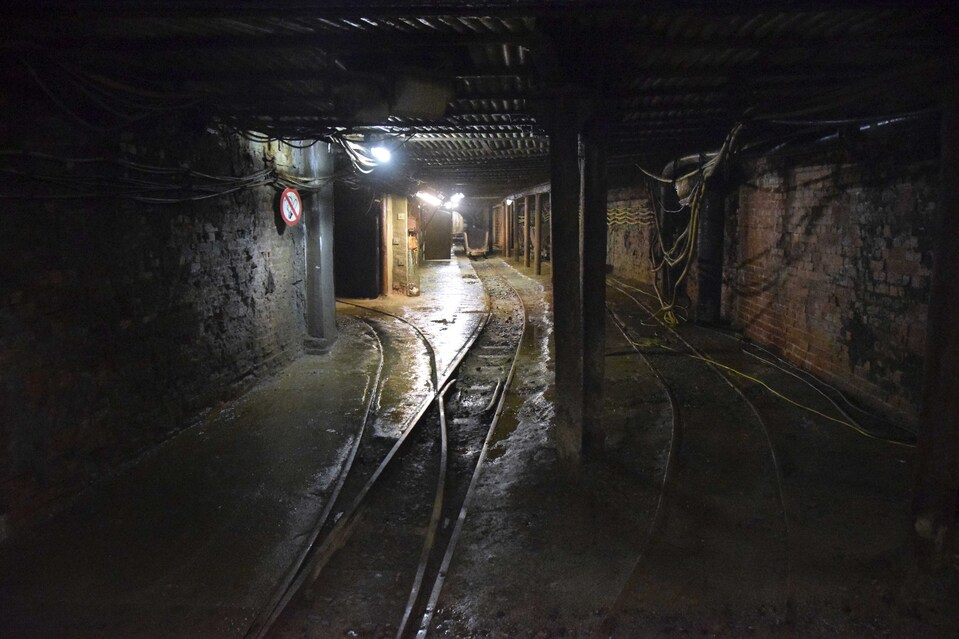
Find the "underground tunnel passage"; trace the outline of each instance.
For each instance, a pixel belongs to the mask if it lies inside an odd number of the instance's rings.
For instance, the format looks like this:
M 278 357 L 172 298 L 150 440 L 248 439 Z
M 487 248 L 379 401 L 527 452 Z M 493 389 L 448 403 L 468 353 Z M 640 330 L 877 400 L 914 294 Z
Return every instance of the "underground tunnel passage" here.
M 0 637 L 959 637 L 959 548 L 955 531 L 959 486 L 959 298 L 957 16 L 952 3 L 800 2 L 340 1 L 16 2 L 3 4 L 0 113 Z

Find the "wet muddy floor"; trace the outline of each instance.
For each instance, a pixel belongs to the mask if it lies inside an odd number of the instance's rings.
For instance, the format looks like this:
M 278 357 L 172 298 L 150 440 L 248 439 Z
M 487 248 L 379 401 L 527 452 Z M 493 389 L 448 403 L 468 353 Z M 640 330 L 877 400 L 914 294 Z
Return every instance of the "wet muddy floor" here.
M 241 637 L 297 555 L 315 527 L 362 421 L 381 353 L 367 329 L 357 320 L 342 318 L 340 341 L 327 356 L 306 355 L 238 400 L 220 407 L 204 421 L 172 438 L 127 471 L 82 494 L 72 506 L 32 531 L 0 546 L 0 637 Z
M 337 309 L 341 338 L 329 356 L 308 356 L 160 447 L 123 474 L 93 489 L 31 536 L 12 539 L 0 547 L 0 637 L 243 637 L 305 548 L 355 444 L 361 463 L 372 463 L 390 447 L 493 307 L 482 281 L 499 279 L 522 297 L 528 318 L 513 380 L 494 431 L 427 636 L 441 637 L 958 637 L 959 597 L 953 589 L 918 602 L 902 590 L 912 459 L 909 433 L 844 403 L 841 397 L 729 331 L 683 324 L 674 331 L 657 323 L 642 285 L 609 278 L 606 351 L 605 445 L 574 467 L 559 463 L 553 439 L 553 342 L 548 278 L 496 257 L 473 262 L 460 258 L 423 268 L 420 296 L 341 301 Z M 416 563 L 389 562 L 366 541 L 331 562 L 309 594 L 325 608 L 305 608 L 275 631 L 282 637 L 390 637 L 398 625 L 394 600 L 403 598 Z M 420 489 L 381 494 L 382 516 L 362 523 L 386 545 L 419 547 L 430 505 L 403 501 Z M 429 494 L 436 473 L 434 444 L 426 438 L 421 456 L 397 472 Z M 481 412 L 495 392 L 480 374 L 453 408 Z M 865 438 L 851 423 L 875 435 Z
M 633 299 L 644 301 L 641 292 L 615 284 L 608 290 L 606 449 L 572 470 L 558 464 L 551 438 L 550 351 L 547 293 L 519 267 L 511 277 L 527 289 L 539 337 L 528 345 L 515 400 L 513 427 L 498 445 L 502 452 L 486 471 L 462 551 L 451 572 L 435 634 L 452 637 L 615 637 L 716 636 L 959 637 L 958 600 L 948 593 L 918 605 L 902 592 L 902 560 L 905 555 L 912 449 L 895 442 L 911 434 L 849 409 L 878 439 L 867 438 L 836 421 L 849 421 L 826 397 L 769 355 L 741 343 L 737 336 L 687 324 L 673 334 Z

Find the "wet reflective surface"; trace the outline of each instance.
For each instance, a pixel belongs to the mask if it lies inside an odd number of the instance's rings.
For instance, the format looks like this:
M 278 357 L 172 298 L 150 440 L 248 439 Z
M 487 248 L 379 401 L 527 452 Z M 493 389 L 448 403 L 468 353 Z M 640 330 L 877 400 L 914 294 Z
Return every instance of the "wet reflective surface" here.
M 433 261 L 425 263 L 421 269 L 421 294 L 414 297 L 392 296 L 360 301 L 363 305 L 392 312 L 414 323 L 427 337 L 435 349 L 438 368 L 441 373 L 447 369 L 485 314 L 487 303 L 481 284 L 468 260 L 460 258 L 447 261 Z
M 548 281 L 497 259 L 430 263 L 422 272 L 423 295 L 357 301 L 407 318 L 434 344 L 440 370 L 449 365 L 488 307 L 474 269 L 507 279 L 525 299 L 530 318 L 516 376 L 443 590 L 430 637 L 697 636 L 955 637 L 956 604 L 934 610 L 909 607 L 899 598 L 899 570 L 908 526 L 911 451 L 872 440 L 794 407 L 739 379 L 740 394 L 702 362 L 682 354 L 684 346 L 617 291 L 608 291 L 610 306 L 623 318 L 645 361 L 610 321 L 607 326 L 606 448 L 573 469 L 559 464 L 552 438 L 552 332 Z M 0 546 L 0 628 L 4 637 L 239 637 L 304 542 L 362 419 L 364 394 L 379 358 L 374 329 L 395 372 L 385 380 L 372 437 L 391 443 L 405 419 L 432 390 L 430 360 L 417 331 L 393 318 L 339 305 L 342 338 L 327 359 L 306 357 L 198 427 L 183 433 L 119 478 L 83 498 L 32 536 Z M 338 603 L 336 624 L 320 614 L 285 628 L 290 636 L 324 636 L 386 636 L 395 620 L 349 617 L 392 588 L 409 569 L 347 562 L 338 569 L 368 585 Z M 744 355 L 736 340 L 686 325 L 679 334 L 709 356 L 769 383 L 791 398 L 827 413 L 833 408 L 794 377 Z M 395 543 L 423 529 L 411 507 L 396 512 Z M 674 475 L 662 490 L 670 446 L 679 428 Z M 674 421 L 667 390 L 677 398 L 681 422 Z
M 432 349 L 438 376 L 446 372 L 485 316 L 487 304 L 481 285 L 468 260 L 455 259 L 448 261 L 432 261 L 425 264 L 420 270 L 421 291 L 418 296 L 411 297 L 396 295 L 369 300 L 345 300 L 338 305 L 338 313 L 358 315 L 381 327 L 380 332 L 389 358 L 386 381 L 379 401 L 374 428 L 379 436 L 397 438 L 406 417 L 432 392 L 430 358 L 423 341 L 427 339 Z M 406 321 L 409 325 L 384 313 L 394 315 Z
M 36 535 L 0 546 L 0 626 L 5 637 L 240 637 L 295 556 L 314 524 L 364 413 L 364 397 L 379 360 L 379 351 L 364 327 L 348 317 L 341 324 L 342 336 L 329 356 L 305 356 L 201 424 L 179 434 L 127 472 L 79 499 L 71 508 L 39 528 Z
M 454 551 L 459 528 L 453 525 L 470 506 L 464 503 L 483 451 L 524 327 L 524 309 L 515 292 L 494 271 L 475 264 L 489 300 L 490 316 L 453 374 L 456 380 L 446 391 L 444 430 L 435 403 L 422 420 L 407 427 L 407 435 L 379 481 L 369 490 L 360 511 L 353 510 L 350 485 L 361 485 L 373 473 L 364 461 L 382 459 L 386 452 L 377 440 L 364 440 L 344 491 L 345 499 L 338 501 L 335 510 L 345 509 L 344 527 L 328 534 L 338 540 L 331 555 L 325 548 L 319 552 L 321 570 L 312 584 L 291 601 L 271 629 L 270 637 L 331 636 L 413 636 L 429 616 L 429 601 L 442 587 L 442 564 Z M 457 272 L 436 268 L 434 283 Z M 388 360 L 387 377 L 397 377 L 388 370 L 393 363 L 403 369 L 403 361 Z M 389 396 L 378 402 L 382 410 L 389 410 Z M 471 265 L 463 260 L 459 268 L 468 269 Z M 403 323 L 382 326 L 386 331 Z M 445 358 L 440 349 L 436 359 Z M 401 623 L 405 631 L 398 635 Z M 418 354 L 413 349 L 406 356 Z
M 631 336 L 664 380 L 660 381 L 610 321 L 607 326 L 606 449 L 572 470 L 558 464 L 550 434 L 551 410 L 549 376 L 536 370 L 547 354 L 532 348 L 520 375 L 528 389 L 513 401 L 514 418 L 501 432 L 500 454 L 487 468 L 464 537 L 463 550 L 451 568 L 433 636 L 466 637 L 874 636 L 957 636 L 957 604 L 918 609 L 898 598 L 908 522 L 910 450 L 863 437 L 786 403 L 755 386 L 744 385 L 742 397 L 703 362 L 682 354 L 684 344 L 631 307 L 629 299 L 610 291 L 609 303 L 627 319 Z M 697 348 L 739 370 L 765 380 L 797 401 L 827 412 L 830 406 L 804 383 L 741 354 L 737 342 L 694 326 L 683 326 L 679 333 Z M 662 492 L 673 429 L 679 429 L 674 458 L 675 470 Z M 674 422 L 666 388 L 677 397 L 681 423 Z

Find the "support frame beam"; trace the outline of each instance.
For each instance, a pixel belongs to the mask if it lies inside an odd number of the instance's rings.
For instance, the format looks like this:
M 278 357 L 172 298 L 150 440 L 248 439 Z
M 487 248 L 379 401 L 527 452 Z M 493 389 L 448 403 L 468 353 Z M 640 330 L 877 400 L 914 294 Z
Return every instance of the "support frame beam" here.
M 928 310 L 924 379 L 920 412 L 916 468 L 912 509 L 912 548 L 916 567 L 926 575 L 948 571 L 953 551 L 959 487 L 959 324 L 954 320 L 959 314 L 959 82 L 953 79 L 945 88 L 941 125 L 940 189 L 938 245 L 935 251 L 930 299 Z

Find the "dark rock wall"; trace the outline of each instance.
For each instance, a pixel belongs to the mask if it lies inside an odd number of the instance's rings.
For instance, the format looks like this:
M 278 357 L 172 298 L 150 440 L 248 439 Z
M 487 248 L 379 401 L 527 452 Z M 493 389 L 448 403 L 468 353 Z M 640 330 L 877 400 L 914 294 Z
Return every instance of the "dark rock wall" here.
M 109 194 L 113 177 L 124 173 L 115 160 L 200 171 L 216 176 L 237 177 L 274 167 L 297 174 L 305 153 L 328 153 L 325 144 L 304 152 L 275 144 L 259 144 L 217 131 L 170 130 L 161 135 L 119 135 L 90 142 L 63 130 L 57 143 L 23 139 L 22 147 L 62 156 L 102 157 L 107 161 L 91 165 L 32 159 L 4 163 L 31 174 L 54 173 L 66 181 L 51 184 L 42 197 L 3 200 L 0 221 L 0 515 L 6 525 L 27 518 L 114 469 L 191 422 L 205 410 L 240 393 L 262 373 L 277 368 L 301 352 L 304 330 L 304 226 L 286 228 L 275 214 L 275 188 L 258 186 L 203 200 L 173 204 L 149 204 L 122 197 L 62 198 L 79 173 L 101 177 L 100 189 Z M 154 179 L 179 181 L 180 176 L 159 174 Z M 17 187 L 7 180 L 4 193 Z

